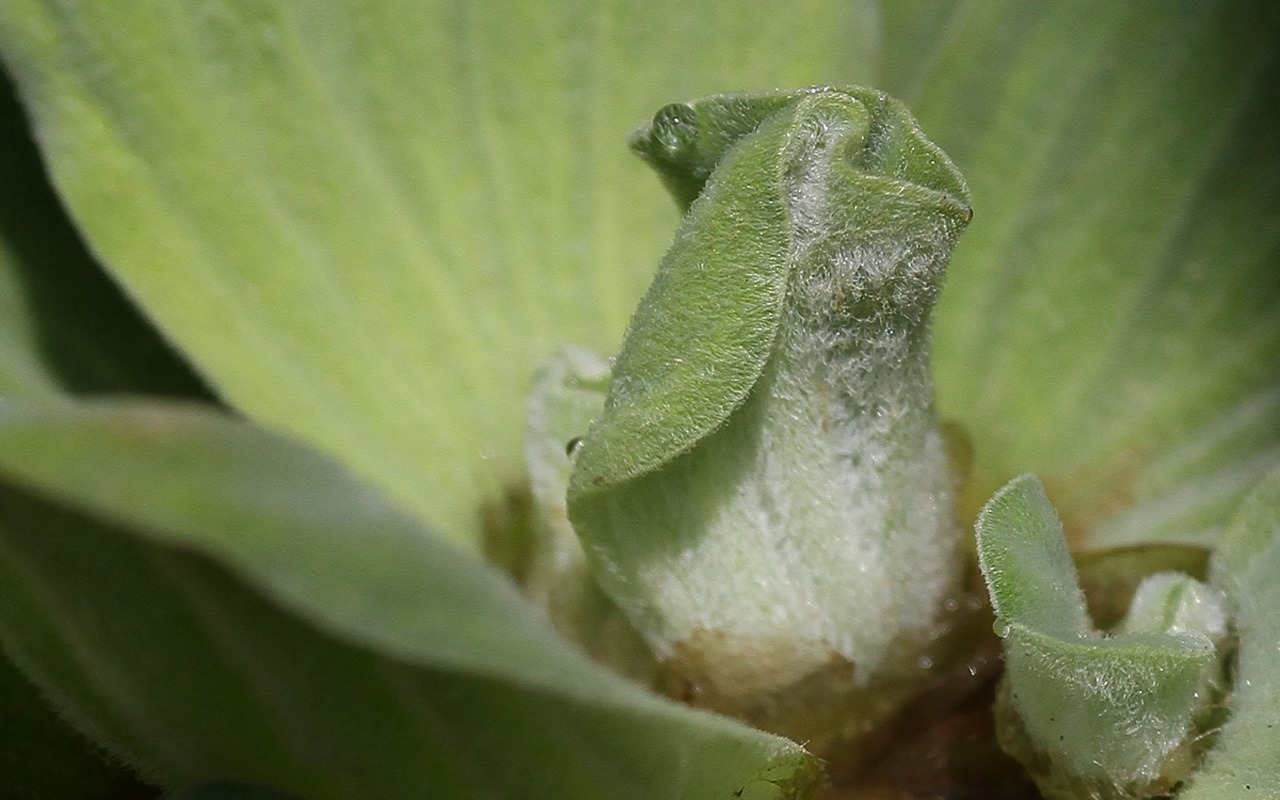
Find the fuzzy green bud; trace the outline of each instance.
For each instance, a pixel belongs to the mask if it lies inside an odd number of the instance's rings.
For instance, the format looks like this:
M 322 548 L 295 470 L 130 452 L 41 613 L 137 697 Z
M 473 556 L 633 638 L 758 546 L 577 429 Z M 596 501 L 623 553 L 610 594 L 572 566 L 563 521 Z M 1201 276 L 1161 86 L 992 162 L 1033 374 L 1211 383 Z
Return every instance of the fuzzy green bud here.
M 964 563 L 952 507 L 953 483 L 934 407 L 929 358 L 929 321 L 951 249 L 971 215 L 964 179 L 900 104 L 879 92 L 860 89 L 815 89 L 783 95 L 725 96 L 665 109 L 632 139 L 634 148 L 659 170 L 681 204 L 694 195 L 679 233 L 632 321 L 616 363 L 606 405 L 578 452 L 569 490 L 569 514 L 602 587 L 626 613 L 676 679 L 704 703 L 776 729 L 775 721 L 911 680 L 946 600 L 955 594 Z

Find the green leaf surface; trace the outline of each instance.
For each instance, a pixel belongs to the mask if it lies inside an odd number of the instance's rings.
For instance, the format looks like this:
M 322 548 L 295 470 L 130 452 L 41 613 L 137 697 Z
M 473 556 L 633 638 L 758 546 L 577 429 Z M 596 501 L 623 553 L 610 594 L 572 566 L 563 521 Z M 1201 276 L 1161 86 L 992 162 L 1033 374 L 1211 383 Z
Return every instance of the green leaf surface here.
M 47 396 L 59 391 L 81 392 L 138 391 L 161 394 L 207 396 L 207 391 L 99 269 L 66 217 L 45 178 L 40 159 L 6 75 L 0 69 L 0 396 Z
M 1066 546 L 1061 524 L 1038 479 L 1025 474 L 1006 485 L 985 506 L 976 523 L 979 563 L 990 593 L 994 613 L 1003 620 L 1015 620 L 1051 635 L 1066 637 L 1087 635 L 1092 628 L 1078 582 L 1076 570 Z
M 612 350 L 671 230 L 674 215 L 625 145 L 626 133 L 665 101 L 719 91 L 854 80 L 875 35 L 864 3 L 807 0 L 763 26 L 747 1 L 704 5 L 668 0 L 655 4 L 359 2 L 308 4 L 258 0 L 193 5 L 154 0 L 68 9 L 55 1 L 15 0 L 0 7 L 0 46 L 28 105 L 57 184 L 103 260 L 234 406 L 335 453 L 452 538 L 477 540 L 482 506 L 520 473 L 521 404 L 536 363 L 566 342 Z
M 1134 593 L 1142 580 L 1153 574 L 1161 572 L 1178 572 L 1203 581 L 1208 574 L 1209 551 L 1202 547 L 1182 545 L 1145 544 L 1090 552 L 1076 558 L 1076 566 L 1088 606 L 1089 617 L 1099 629 L 1109 630 L 1122 620 L 1130 605 Z
M 789 271 L 790 230 L 783 186 L 785 164 L 781 161 L 796 111 L 793 103 L 729 149 L 721 166 L 723 177 L 713 182 L 689 214 L 632 320 L 614 369 L 604 413 L 594 422 L 574 468 L 570 496 L 610 488 L 650 471 L 683 452 L 718 427 L 741 404 L 763 371 L 777 333 Z
M 300 800 L 292 795 L 287 795 L 264 787 L 235 782 L 221 781 L 212 781 L 168 796 L 167 800 Z
M 594 666 L 565 643 L 503 578 L 431 533 L 331 462 L 247 424 L 206 410 L 145 404 L 23 405 L 11 401 L 0 408 L 0 472 L 11 487 L 0 500 L 4 596 L 0 596 L 0 637 L 19 663 L 79 726 L 167 787 L 232 775 L 312 797 L 729 797 L 739 787 L 769 798 L 797 788 L 812 765 L 797 745 L 659 699 Z M 291 617 L 191 551 L 217 558 L 253 586 L 325 631 Z
M 298 800 L 296 796 L 280 794 L 280 792 L 261 786 L 254 786 L 249 783 L 235 783 L 228 781 L 210 781 L 184 791 L 180 791 L 168 796 L 165 800 Z
M 1027 765 L 1046 796 L 1056 798 L 1080 796 L 1125 797 L 1159 794 L 1185 777 L 1187 759 L 1180 752 L 1188 747 L 1194 724 L 1210 700 L 1215 668 L 1215 644 L 1205 631 L 1177 627 L 1137 630 L 1103 638 L 1090 626 L 1060 524 L 1039 480 L 1027 474 L 1009 483 L 984 508 L 977 525 L 978 558 L 990 592 L 1005 655 L 1005 674 L 1002 685 L 1002 745 Z M 1179 624 L 1196 615 L 1171 615 Z M 1221 623 L 1210 633 L 1222 635 Z
M 1280 552 L 1280 470 L 1269 475 L 1247 498 L 1227 531 L 1213 561 L 1213 577 L 1227 592 L 1232 604 L 1240 642 L 1231 703 L 1231 713 L 1206 761 L 1187 789 L 1178 795 L 1179 800 L 1238 800 L 1280 797 L 1280 689 Z
M 148 800 L 159 795 L 155 789 L 139 782 L 126 767 L 104 760 L 102 752 L 55 714 L 36 688 L 0 650 L 0 750 L 0 796 L 8 800 L 138 800 Z
M 969 427 L 977 457 L 970 509 L 1016 473 L 1033 471 L 1045 477 L 1075 543 L 1096 548 L 1154 540 L 1210 545 L 1216 540 L 1246 487 L 1280 461 L 1280 152 L 1273 133 L 1280 125 L 1280 7 L 1265 0 L 1215 0 L 1190 4 L 1094 2 L 1059 4 L 988 1 L 884 4 L 881 87 L 903 99 L 970 181 L 975 218 L 954 256 L 934 327 L 939 408 Z
M 519 580 L 527 595 L 546 612 L 556 629 L 596 660 L 640 683 L 652 684 L 656 676 L 653 656 L 648 646 L 601 588 L 589 567 L 584 547 L 568 518 L 567 495 L 574 459 L 592 420 L 601 415 L 611 372 L 608 361 L 585 348 L 569 347 L 553 355 L 540 369 L 526 405 L 525 453 L 532 497 L 531 551 Z

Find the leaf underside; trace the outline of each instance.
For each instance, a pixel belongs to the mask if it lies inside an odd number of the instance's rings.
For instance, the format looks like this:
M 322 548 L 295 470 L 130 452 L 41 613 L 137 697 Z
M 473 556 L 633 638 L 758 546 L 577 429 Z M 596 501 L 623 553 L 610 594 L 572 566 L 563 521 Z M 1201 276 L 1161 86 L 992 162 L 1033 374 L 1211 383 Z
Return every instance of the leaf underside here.
M 435 537 L 324 459 L 239 421 L 197 410 L 145 405 L 95 404 L 51 409 L 7 407 L 0 423 L 0 472 L 6 477 L 0 504 L 0 566 L 6 591 L 0 610 L 0 641 L 65 714 L 109 749 L 167 788 L 220 776 L 237 776 L 312 798 L 449 796 L 726 798 L 745 786 L 764 798 L 799 789 L 813 767 L 800 747 L 720 718 L 679 708 L 614 677 L 573 652 L 500 577 Z M 88 468 L 75 455 L 89 447 L 117 465 L 110 473 Z M 27 436 L 44 440 L 36 458 L 18 459 Z M 209 555 L 231 565 L 238 578 L 211 563 Z M 196 496 L 182 476 L 201 475 Z

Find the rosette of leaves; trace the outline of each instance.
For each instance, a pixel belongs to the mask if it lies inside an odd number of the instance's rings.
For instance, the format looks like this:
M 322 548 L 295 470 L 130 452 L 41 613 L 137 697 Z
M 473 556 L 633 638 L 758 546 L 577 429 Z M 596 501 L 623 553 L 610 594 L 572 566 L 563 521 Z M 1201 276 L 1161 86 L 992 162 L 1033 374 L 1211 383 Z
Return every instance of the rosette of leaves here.
M 939 410 L 967 429 L 975 457 L 960 519 L 1015 473 L 1043 474 L 1077 551 L 1163 540 L 1213 546 L 1247 486 L 1276 464 L 1280 446 L 1277 250 L 1277 12 L 1266 3 L 1212 2 L 1188 6 L 810 2 L 779 12 L 741 3 L 413 3 L 154 2 L 82 4 L 13 0 L 0 5 L 0 57 L 17 93 L 4 104 L 0 223 L 0 640 L 17 697 L 0 720 L 0 795 L 82 797 L 131 778 L 140 797 L 226 779 L 305 797 L 765 797 L 803 794 L 818 767 L 802 745 L 663 698 L 591 663 L 516 586 L 527 571 L 530 495 L 521 437 L 535 367 L 568 343 L 612 353 L 675 225 L 668 202 L 622 145 L 626 130 L 669 101 L 724 91 L 812 85 L 875 85 L 902 99 L 967 177 L 976 217 L 954 255 L 934 322 L 934 363 Z M 1208 758 L 1188 792 L 1262 792 L 1273 775 L 1265 694 L 1232 680 L 1232 713 L 1218 739 L 1241 755 Z M 1226 594 L 1238 626 L 1276 583 L 1263 571 Z M 1241 634 L 1240 673 L 1260 656 Z M 224 781 L 200 792 L 247 793 Z

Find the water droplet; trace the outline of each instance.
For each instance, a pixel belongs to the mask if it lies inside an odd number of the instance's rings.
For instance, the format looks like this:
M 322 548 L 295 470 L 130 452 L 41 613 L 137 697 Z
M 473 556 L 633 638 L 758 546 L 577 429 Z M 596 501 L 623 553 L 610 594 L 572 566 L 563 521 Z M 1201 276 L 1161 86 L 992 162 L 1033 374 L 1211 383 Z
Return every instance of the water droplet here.
M 572 438 L 566 443 L 565 450 L 566 455 L 571 458 L 574 458 L 584 443 L 585 437 L 581 436 L 577 436 Z
M 1010 624 L 1006 621 L 998 617 L 993 624 L 993 630 L 996 635 L 1001 638 L 1006 638 L 1010 631 Z
M 654 116 L 651 132 L 652 143 L 672 157 L 676 157 L 692 149 L 697 136 L 696 114 L 693 108 L 685 104 L 675 103 L 662 107 Z
M 918 660 L 918 665 L 921 669 L 928 670 L 933 667 L 933 660 L 928 656 L 921 656 Z

